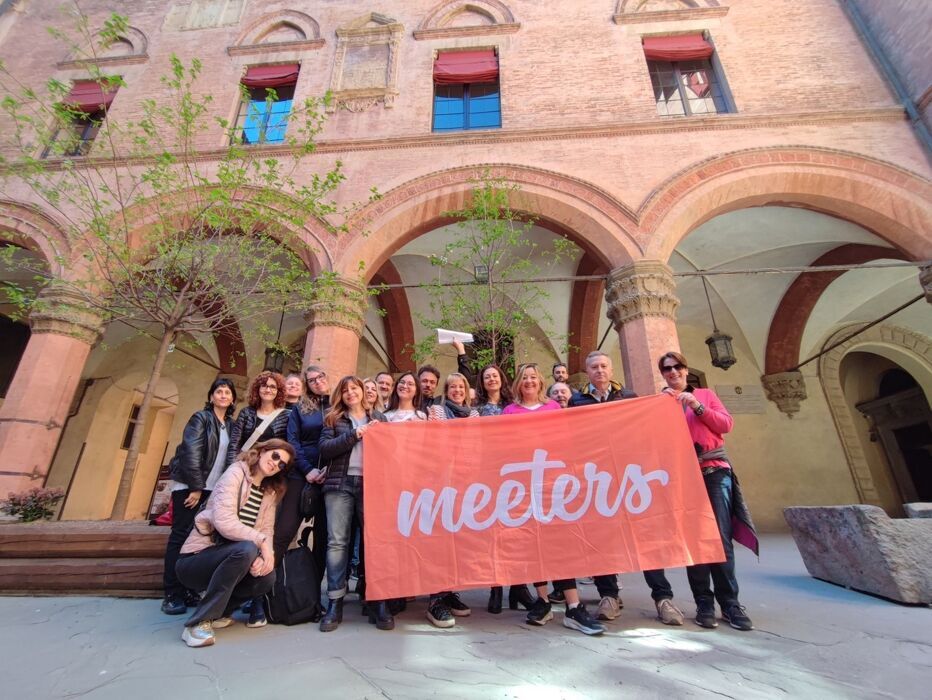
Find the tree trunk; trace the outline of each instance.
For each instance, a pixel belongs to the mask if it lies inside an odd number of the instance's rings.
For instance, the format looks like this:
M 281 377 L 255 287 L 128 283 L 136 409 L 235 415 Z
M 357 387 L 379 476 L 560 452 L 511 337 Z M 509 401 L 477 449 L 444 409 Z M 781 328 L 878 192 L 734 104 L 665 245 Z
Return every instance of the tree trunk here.
M 167 329 L 163 334 L 157 354 L 146 386 L 125 460 L 119 486 L 110 517 L 111 520 L 124 520 L 138 462 L 141 442 L 144 435 L 150 407 L 155 390 L 160 378 L 169 347 L 174 340 L 176 333 Z

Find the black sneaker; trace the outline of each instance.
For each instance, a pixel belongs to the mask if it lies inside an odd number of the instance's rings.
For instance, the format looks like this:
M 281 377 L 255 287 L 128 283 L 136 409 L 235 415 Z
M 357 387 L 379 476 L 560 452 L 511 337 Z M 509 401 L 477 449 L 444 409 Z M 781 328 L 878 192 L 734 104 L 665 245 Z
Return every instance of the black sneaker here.
M 750 631 L 754 629 L 752 622 L 746 612 L 745 608 L 736 602 L 721 610 L 723 619 L 729 623 L 732 628 L 742 631 Z
M 257 628 L 265 626 L 267 623 L 267 619 L 263 605 L 255 601 L 251 607 L 246 627 L 251 628 Z
M 455 624 L 455 619 L 452 611 L 444 601 L 444 598 L 435 598 L 430 600 L 427 615 L 428 620 L 435 626 L 439 628 L 452 628 Z
M 697 606 L 695 621 L 697 625 L 705 628 L 712 629 L 717 628 L 718 622 L 715 616 L 715 608 L 714 603 L 708 602 L 699 602 Z
M 454 616 L 463 617 L 471 615 L 471 609 L 466 604 L 462 602 L 457 593 L 452 592 L 445 595 L 442 599 L 444 603 L 451 611 Z
M 187 609 L 183 598 L 175 596 L 167 596 L 161 604 L 161 610 L 164 614 L 171 615 L 177 615 L 184 614 Z
M 187 607 L 197 607 L 201 601 L 201 597 L 199 593 L 192 591 L 187 591 L 184 597 L 184 602 Z
M 563 591 L 555 590 L 548 594 L 548 598 L 549 602 L 556 604 L 565 604 L 565 595 Z
M 538 626 L 543 626 L 553 618 L 551 603 L 542 598 L 538 598 L 533 604 L 526 617 L 527 624 Z
M 599 623 L 593 620 L 583 604 L 580 604 L 575 607 L 567 610 L 564 616 L 563 625 L 568 628 L 577 630 L 588 635 L 599 635 L 605 632 L 605 627 Z

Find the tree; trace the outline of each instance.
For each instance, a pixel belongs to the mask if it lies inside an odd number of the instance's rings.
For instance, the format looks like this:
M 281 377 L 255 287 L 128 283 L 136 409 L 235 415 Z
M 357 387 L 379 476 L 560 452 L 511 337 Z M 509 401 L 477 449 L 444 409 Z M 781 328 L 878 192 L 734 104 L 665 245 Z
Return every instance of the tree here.
M 7 125 L 0 169 L 5 194 L 23 197 L 23 188 L 59 221 L 68 243 L 51 265 L 35 266 L 35 285 L 5 285 L 6 297 L 25 314 L 40 310 L 52 291 L 62 291 L 79 306 L 95 309 L 105 323 L 124 322 L 158 338 L 159 344 L 142 399 L 111 518 L 124 518 L 151 401 L 169 349 L 183 334 L 215 333 L 242 321 L 260 321 L 283 310 L 302 311 L 314 303 L 347 304 L 326 273 L 313 276 L 299 253 L 308 249 L 294 234 L 309 220 L 318 220 L 335 234 L 342 229 L 330 219 L 344 220 L 348 210 L 335 205 L 332 197 L 344 177 L 339 162 L 309 177 L 298 178 L 298 172 L 314 171 L 314 140 L 321 130 L 328 97 L 308 99 L 291 107 L 285 137 L 271 149 L 244 145 L 246 130 L 213 115 L 211 89 L 203 84 L 200 60 L 185 62 L 173 55 L 158 99 L 144 99 L 136 118 L 120 120 L 111 117 L 105 100 L 97 111 L 68 102 L 69 86 L 52 79 L 40 93 L 0 66 L 0 78 L 5 95 L 0 103 Z M 112 14 L 97 32 L 75 4 L 76 23 L 74 32 L 53 31 L 88 71 L 89 79 L 104 97 L 124 87 L 121 77 L 105 74 L 98 59 L 101 52 L 127 34 L 128 18 Z M 204 159 L 200 154 L 219 129 L 228 145 Z M 269 113 L 278 96 L 269 88 L 265 108 Z M 9 264 L 17 250 L 9 245 L 0 251 Z
M 469 201 L 463 209 L 447 212 L 443 215 L 458 220 L 459 235 L 445 246 L 441 254 L 432 256 L 430 262 L 439 269 L 436 279 L 421 286 L 429 297 L 429 313 L 419 314 L 419 321 L 427 328 L 441 327 L 472 332 L 476 341 L 472 348 L 471 363 L 476 369 L 493 361 L 511 372 L 514 364 L 514 340 L 524 333 L 537 321 L 551 319 L 544 304 L 550 296 L 540 281 L 556 264 L 577 251 L 576 245 L 564 237 L 558 237 L 548 246 L 537 243 L 530 234 L 535 221 L 512 209 L 510 201 L 520 190 L 519 185 L 494 177 L 487 171 L 472 182 L 473 188 Z M 433 354 L 436 342 L 432 335 L 415 344 L 414 355 L 419 361 Z

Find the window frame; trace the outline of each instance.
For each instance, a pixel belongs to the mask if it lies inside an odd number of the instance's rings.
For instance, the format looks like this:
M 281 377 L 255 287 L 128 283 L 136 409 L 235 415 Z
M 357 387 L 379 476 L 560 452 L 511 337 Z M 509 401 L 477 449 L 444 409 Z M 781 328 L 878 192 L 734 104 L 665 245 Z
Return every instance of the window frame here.
M 437 88 L 442 87 L 451 87 L 451 85 L 441 85 L 433 82 L 432 101 L 431 133 L 452 133 L 456 132 L 501 129 L 503 125 L 501 102 L 501 80 L 499 75 L 495 82 L 471 83 L 456 83 L 452 84 L 463 88 L 462 102 L 463 106 L 463 126 L 458 128 L 438 129 L 436 125 L 437 113 Z M 488 125 L 476 126 L 469 126 L 470 104 L 470 99 L 482 99 L 470 97 L 470 87 L 482 85 L 495 86 L 498 97 L 498 124 L 493 126 Z
M 725 86 L 725 82 L 722 74 L 713 60 L 715 53 L 706 59 L 684 61 L 663 61 L 645 58 L 652 89 L 656 94 L 657 86 L 653 83 L 658 64 L 669 65 L 672 71 L 678 98 L 683 109 L 683 114 L 660 114 L 658 107 L 660 103 L 655 94 L 654 103 L 657 116 L 663 118 L 681 118 L 710 116 L 711 115 L 732 113 L 734 109 Z M 692 100 L 686 93 L 681 66 L 688 63 L 704 63 L 708 66 L 703 68 L 708 73 L 711 89 L 718 88 L 722 108 L 714 111 L 700 112 L 694 112 L 690 104 Z M 713 94 L 710 98 L 714 106 L 717 100 Z
M 237 144 L 250 147 L 256 146 L 277 145 L 284 143 L 286 139 L 287 130 L 294 105 L 295 85 L 282 85 L 275 87 L 250 88 L 240 84 L 240 88 L 244 91 L 240 98 L 231 138 Z M 259 127 L 259 140 L 252 142 L 246 142 L 246 130 L 251 108 L 257 102 L 263 103 L 266 107 L 262 115 L 262 123 Z M 273 110 L 274 105 L 288 101 L 289 107 L 283 121 L 283 126 L 275 125 L 273 129 L 283 128 L 281 140 L 268 141 L 269 122 L 274 115 Z M 281 97 L 281 91 L 290 91 L 292 96 L 284 98 Z M 265 96 L 261 99 L 254 99 L 253 95 L 261 91 Z M 269 100 L 274 92 L 275 99 Z

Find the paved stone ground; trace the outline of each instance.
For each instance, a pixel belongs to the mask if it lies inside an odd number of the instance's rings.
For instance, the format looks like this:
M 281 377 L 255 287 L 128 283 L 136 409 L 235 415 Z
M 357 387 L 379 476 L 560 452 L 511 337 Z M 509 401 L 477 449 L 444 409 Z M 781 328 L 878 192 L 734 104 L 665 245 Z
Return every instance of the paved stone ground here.
M 902 606 L 808 578 L 790 536 L 767 536 L 760 562 L 742 548 L 737 562 L 743 600 L 758 629 L 746 634 L 721 626 L 715 631 L 698 629 L 690 620 L 683 628 L 665 627 L 656 620 L 646 585 L 638 575 L 622 576 L 625 611 L 602 638 L 589 638 L 561 626 L 561 613 L 544 629 L 523 625 L 523 614 L 506 611 L 497 617 L 484 612 L 485 592 L 475 591 L 463 595 L 475 612 L 451 630 L 435 630 L 424 618 L 425 603 L 419 600 L 399 618 L 395 632 L 379 632 L 365 622 L 355 602 L 348 602 L 346 621 L 335 633 L 321 634 L 313 624 L 290 628 L 271 626 L 253 631 L 239 624 L 218 632 L 216 646 L 192 651 L 180 641 L 181 619 L 161 615 L 156 601 L 91 598 L 0 598 L 0 651 L 4 698 L 114 698 L 135 700 L 189 698 L 496 698 L 541 700 L 591 698 L 670 698 L 716 696 L 747 698 L 803 697 L 810 698 L 928 698 L 932 681 L 932 609 Z M 693 612 L 683 571 L 673 571 L 670 576 L 686 614 Z M 594 587 L 582 586 L 584 598 L 595 599 Z

